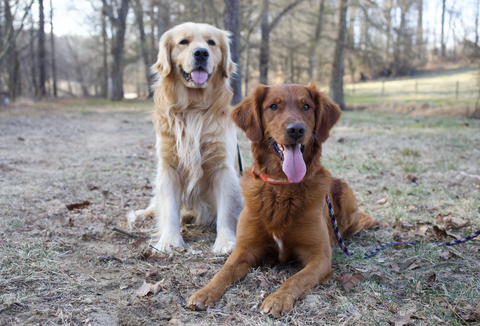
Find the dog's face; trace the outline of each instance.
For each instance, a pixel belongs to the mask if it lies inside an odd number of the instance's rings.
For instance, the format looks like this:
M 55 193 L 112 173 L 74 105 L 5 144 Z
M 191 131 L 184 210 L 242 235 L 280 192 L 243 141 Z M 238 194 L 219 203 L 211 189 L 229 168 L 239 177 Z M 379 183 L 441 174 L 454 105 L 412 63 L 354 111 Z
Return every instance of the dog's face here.
M 303 179 L 307 171 L 307 166 L 316 157 L 322 143 L 328 138 L 330 130 L 340 117 L 341 113 L 340 109 L 316 88 L 315 84 L 311 83 L 307 86 L 293 85 L 258 86 L 253 95 L 245 99 L 232 113 L 232 118 L 239 127 L 246 132 L 247 137 L 254 143 L 262 144 L 269 143 L 270 157 L 272 157 L 271 152 L 275 154 L 273 159 L 280 163 L 283 171 L 291 183 L 298 183 Z
M 159 46 L 159 53 L 157 62 L 153 65 L 152 69 L 157 71 L 161 76 L 166 77 L 174 73 L 178 79 L 182 81 L 185 86 L 191 88 L 206 88 L 213 76 L 217 75 L 221 77 L 229 78 L 235 71 L 235 65 L 232 61 L 229 49 L 229 39 L 230 33 L 219 29 L 207 24 L 185 23 L 173 28 L 162 35 Z

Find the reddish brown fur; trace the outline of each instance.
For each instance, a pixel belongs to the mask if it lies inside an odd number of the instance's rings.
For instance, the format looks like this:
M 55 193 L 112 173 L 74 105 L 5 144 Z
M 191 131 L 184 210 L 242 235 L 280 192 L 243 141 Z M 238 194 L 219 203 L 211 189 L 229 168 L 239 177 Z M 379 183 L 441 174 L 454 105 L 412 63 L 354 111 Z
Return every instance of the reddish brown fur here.
M 303 155 L 307 168 L 307 172 L 302 182 L 282 185 L 271 184 L 253 176 L 250 170 L 245 171 L 241 182 L 245 203 L 237 228 L 237 242 L 232 254 L 222 268 L 207 286 L 193 294 L 189 299 L 189 307 L 200 309 L 213 305 L 222 295 L 228 286 L 245 275 L 251 267 L 259 265 L 273 256 L 283 262 L 296 259 L 302 262 L 304 269 L 284 282 L 279 290 L 267 297 L 261 307 L 263 312 L 278 315 L 288 312 L 293 306 L 295 301 L 302 293 L 331 276 L 331 246 L 335 240 L 325 200 L 327 193 L 331 196 L 338 223 L 342 235 L 353 233 L 376 224 L 374 217 L 358 212 L 358 206 L 352 190 L 343 181 L 331 177 L 329 172 L 322 166 L 320 160 L 322 144 L 328 137 L 331 129 L 341 116 L 339 108 L 333 103 L 311 83 L 308 87 L 296 85 L 259 86 L 253 95 L 243 101 L 232 113 L 232 118 L 252 142 L 252 149 L 255 161 L 255 171 L 281 178 L 285 178 L 280 160 L 271 148 L 269 137 L 273 137 L 278 144 L 287 145 L 290 141 L 285 134 L 285 126 L 291 122 L 302 122 L 306 128 L 305 136 L 300 142 L 306 147 Z M 272 103 L 277 104 L 279 110 L 270 110 Z M 302 109 L 305 103 L 312 107 L 307 110 Z

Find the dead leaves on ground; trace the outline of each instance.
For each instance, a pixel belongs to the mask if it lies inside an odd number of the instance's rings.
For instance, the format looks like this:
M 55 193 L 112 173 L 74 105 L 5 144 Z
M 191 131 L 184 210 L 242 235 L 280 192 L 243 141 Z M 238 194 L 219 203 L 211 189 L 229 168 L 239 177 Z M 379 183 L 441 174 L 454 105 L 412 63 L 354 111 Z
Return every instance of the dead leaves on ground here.
M 411 320 L 411 315 L 407 315 L 403 316 L 398 316 L 390 320 L 389 323 L 394 325 L 395 326 L 400 326 L 407 325 Z
M 76 209 L 81 209 L 86 207 L 92 204 L 91 203 L 91 202 L 86 200 L 85 201 L 78 203 L 71 204 L 67 204 L 65 205 L 68 210 L 70 211 Z
M 439 303 L 446 306 L 451 312 L 454 317 L 460 319 L 464 322 L 476 322 L 480 321 L 480 304 L 473 306 L 462 301 L 453 304 L 449 302 L 446 298 L 436 301 Z
M 356 273 L 352 275 L 350 274 L 346 274 L 342 276 L 338 276 L 337 279 L 341 284 L 345 290 L 347 292 L 353 289 L 358 283 L 364 279 L 363 275 L 359 273 Z
M 144 282 L 142 286 L 136 291 L 136 295 L 141 298 L 145 297 L 151 293 L 152 297 L 156 295 L 163 287 L 163 282 L 164 284 L 165 279 L 162 279 L 162 280 L 154 284 L 148 283 L 144 280 Z

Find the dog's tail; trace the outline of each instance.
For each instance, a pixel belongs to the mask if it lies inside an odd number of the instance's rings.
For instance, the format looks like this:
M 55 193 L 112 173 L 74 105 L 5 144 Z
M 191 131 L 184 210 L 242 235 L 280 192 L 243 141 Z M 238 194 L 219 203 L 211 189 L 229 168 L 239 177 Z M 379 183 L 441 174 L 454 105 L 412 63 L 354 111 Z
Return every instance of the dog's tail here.
M 367 229 L 377 227 L 387 227 L 390 225 L 387 223 L 378 221 L 373 217 L 363 212 L 359 212 L 358 214 L 358 218 L 360 222 L 363 226 L 362 229 Z
M 141 219 L 149 218 L 153 218 L 154 216 L 154 208 L 152 207 L 148 207 L 147 209 L 143 210 L 130 211 L 127 215 L 127 221 L 130 228 L 131 230 L 133 225 L 133 224 Z

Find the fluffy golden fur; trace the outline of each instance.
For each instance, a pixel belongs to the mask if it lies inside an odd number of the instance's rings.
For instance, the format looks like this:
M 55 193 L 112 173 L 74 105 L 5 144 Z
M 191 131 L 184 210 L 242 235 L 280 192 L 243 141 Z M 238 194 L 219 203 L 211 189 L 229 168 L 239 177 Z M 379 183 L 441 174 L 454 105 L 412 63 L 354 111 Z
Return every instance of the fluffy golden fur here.
M 155 216 L 156 224 L 157 250 L 170 251 L 172 247 L 185 246 L 180 233 L 181 218 L 188 218 L 195 223 L 213 222 L 216 215 L 217 229 L 217 237 L 212 250 L 219 253 L 228 253 L 233 249 L 235 242 L 235 230 L 238 216 L 243 204 L 238 181 L 239 176 L 236 133 L 234 125 L 231 121 L 229 106 L 232 96 L 229 80 L 236 68 L 231 59 L 229 48 L 229 33 L 206 24 L 184 23 L 173 28 L 165 33 L 160 39 L 158 60 L 151 68 L 157 75 L 154 97 L 155 109 L 153 118 L 156 134 L 156 150 L 158 158 L 158 168 L 154 195 L 148 208 L 144 210 L 130 212 L 128 216 L 129 223 L 134 223 L 138 217 Z M 203 83 L 196 83 L 192 77 L 199 64 L 201 73 L 208 74 L 208 80 Z M 199 63 L 197 57 L 199 48 L 208 57 Z
M 266 298 L 261 307 L 262 312 L 278 316 L 291 310 L 295 301 L 302 293 L 331 276 L 331 245 L 336 244 L 325 199 L 327 193 L 331 197 L 342 236 L 376 225 L 375 218 L 360 212 L 353 193 L 346 183 L 332 177 L 320 162 L 322 144 L 329 136 L 329 132 L 341 116 L 341 111 L 311 83 L 308 87 L 296 85 L 259 86 L 251 97 L 245 99 L 232 113 L 232 118 L 252 142 L 252 150 L 255 161 L 255 171 L 280 179 L 296 177 L 298 173 L 284 172 L 287 161 L 287 147 L 297 149 L 307 167 L 304 176 L 288 184 L 273 184 L 265 182 L 250 170 L 245 171 L 240 183 L 245 199 L 245 206 L 240 215 L 237 231 L 237 243 L 232 254 L 222 268 L 204 288 L 192 294 L 188 301 L 188 307 L 195 309 L 204 309 L 218 301 L 229 285 L 246 275 L 250 268 L 276 259 L 281 262 L 298 260 L 305 268 L 285 281 L 280 289 Z M 291 124 L 302 125 L 302 134 L 295 135 L 290 128 Z

